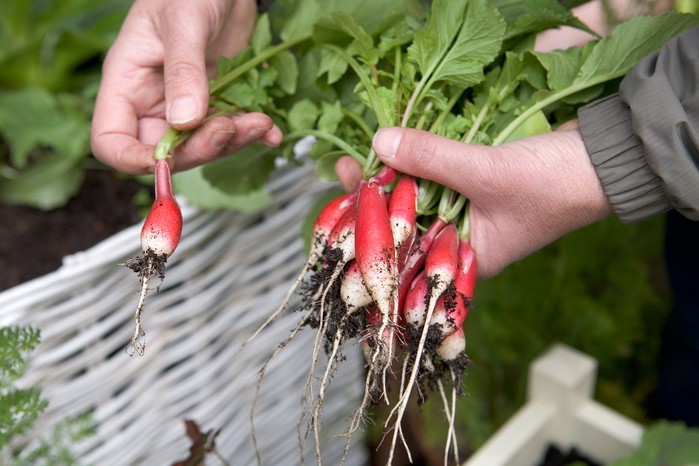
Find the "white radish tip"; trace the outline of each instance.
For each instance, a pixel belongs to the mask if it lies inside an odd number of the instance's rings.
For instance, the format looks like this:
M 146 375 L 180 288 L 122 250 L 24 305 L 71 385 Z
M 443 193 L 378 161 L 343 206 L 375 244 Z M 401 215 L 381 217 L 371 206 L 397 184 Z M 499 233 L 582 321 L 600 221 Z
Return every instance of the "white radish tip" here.
M 453 333 L 444 338 L 444 339 L 436 351 L 437 355 L 444 361 L 452 361 L 458 358 L 459 355 L 466 351 L 466 338 L 463 329 L 459 328 Z

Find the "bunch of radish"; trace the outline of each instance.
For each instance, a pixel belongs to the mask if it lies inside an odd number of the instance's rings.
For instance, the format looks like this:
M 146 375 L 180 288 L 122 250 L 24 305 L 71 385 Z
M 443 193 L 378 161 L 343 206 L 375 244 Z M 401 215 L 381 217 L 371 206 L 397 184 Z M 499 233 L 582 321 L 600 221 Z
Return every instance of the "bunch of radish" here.
M 471 305 L 478 267 L 469 240 L 467 205 L 464 199 L 451 191 L 417 179 L 385 167 L 374 176 L 361 182 L 355 191 L 336 198 L 323 208 L 314 223 L 311 252 L 303 273 L 311 272 L 304 289 L 304 321 L 318 328 L 318 338 L 313 361 L 323 347 L 330 357 L 316 397 L 311 421 L 315 430 L 319 424 L 319 416 L 331 369 L 341 359 L 341 346 L 350 339 L 359 339 L 368 368 L 364 398 L 350 430 L 357 429 L 368 404 L 389 402 L 387 379 L 393 376 L 392 368 L 396 361 L 403 361 L 401 392 L 394 410 L 394 444 L 400 436 L 400 423 L 413 387 L 418 385 L 421 398 L 426 388 L 439 387 L 442 391 L 442 378 L 447 377 L 455 395 L 459 390 L 461 376 L 468 363 L 463 325 Z M 440 196 L 424 194 L 430 189 L 441 192 Z M 429 204 L 437 197 L 437 206 Z M 436 209 L 436 214 L 422 214 Z

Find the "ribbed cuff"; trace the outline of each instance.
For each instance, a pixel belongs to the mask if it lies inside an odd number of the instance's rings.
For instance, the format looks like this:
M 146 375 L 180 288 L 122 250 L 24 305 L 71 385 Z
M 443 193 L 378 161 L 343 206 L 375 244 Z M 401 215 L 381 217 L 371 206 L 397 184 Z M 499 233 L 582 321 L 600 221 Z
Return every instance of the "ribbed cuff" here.
M 637 222 L 670 210 L 671 206 L 668 199 L 661 186 L 659 178 L 652 172 L 645 160 L 641 141 L 633 131 L 628 108 L 621 101 L 617 93 L 584 106 L 578 112 L 578 116 L 583 140 L 604 190 L 618 217 L 625 223 Z

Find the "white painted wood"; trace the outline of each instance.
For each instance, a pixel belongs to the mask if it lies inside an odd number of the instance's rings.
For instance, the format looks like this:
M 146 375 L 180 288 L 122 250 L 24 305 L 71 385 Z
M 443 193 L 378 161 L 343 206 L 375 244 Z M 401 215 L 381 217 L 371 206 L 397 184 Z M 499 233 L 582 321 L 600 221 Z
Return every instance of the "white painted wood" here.
M 597 367 L 596 361 L 589 356 L 565 345 L 556 344 L 531 364 L 529 371 L 527 403 L 473 455 L 465 462 L 463 466 L 533 466 L 540 463 L 549 444 L 555 444 L 564 451 L 573 447 L 584 454 L 603 463 L 613 462 L 635 451 L 639 446 L 643 430 L 641 425 L 600 404 L 593 399 Z

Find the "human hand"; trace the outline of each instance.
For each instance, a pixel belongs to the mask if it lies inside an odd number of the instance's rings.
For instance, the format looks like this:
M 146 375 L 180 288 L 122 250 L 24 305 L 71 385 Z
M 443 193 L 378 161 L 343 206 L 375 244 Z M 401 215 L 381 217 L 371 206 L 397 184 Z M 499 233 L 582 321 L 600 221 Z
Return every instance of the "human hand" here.
M 417 130 L 401 128 L 384 128 L 375 135 L 373 148 L 383 162 L 401 172 L 432 180 L 458 191 L 470 200 L 471 241 L 479 264 L 479 280 L 493 277 L 509 264 L 523 258 L 569 232 L 612 215 L 613 211 L 604 193 L 587 153 L 578 128 L 574 127 L 495 146 L 469 145 Z M 350 189 L 358 182 L 357 171 L 348 158 L 344 158 L 337 164 L 337 171 L 345 187 Z
M 136 0 L 104 62 L 102 80 L 95 105 L 92 130 L 92 149 L 97 158 L 121 171 L 134 174 L 142 174 L 152 171 L 154 147 L 169 125 L 180 130 L 198 129 L 173 153 L 172 170 L 185 170 L 233 152 L 253 142 L 275 145 L 280 143 L 282 134 L 267 115 L 257 113 L 213 118 L 201 124 L 208 112 L 209 88 L 207 74 L 213 74 L 218 57 L 233 55 L 245 47 L 252 30 L 257 12 L 254 0 Z

